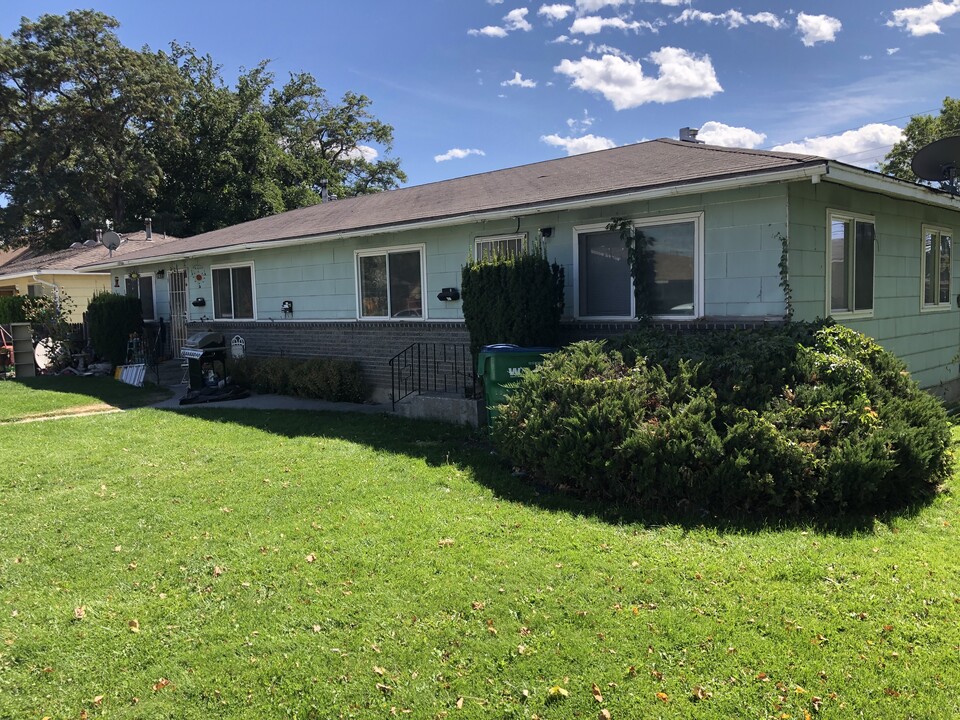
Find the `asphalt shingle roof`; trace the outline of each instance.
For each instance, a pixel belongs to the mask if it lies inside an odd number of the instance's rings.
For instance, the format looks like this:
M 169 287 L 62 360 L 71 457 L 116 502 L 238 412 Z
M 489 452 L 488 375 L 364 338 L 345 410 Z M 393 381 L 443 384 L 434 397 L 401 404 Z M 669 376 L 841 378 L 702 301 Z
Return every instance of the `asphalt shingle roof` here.
M 438 182 L 325 203 L 278 214 L 130 253 L 122 259 L 129 261 L 172 255 L 184 255 L 254 243 L 329 235 L 468 216 L 472 214 L 529 207 L 640 190 L 683 185 L 691 182 L 772 172 L 827 162 L 821 157 L 791 153 L 737 149 L 662 139 Z
M 0 277 L 12 277 L 33 274 L 52 274 L 75 271 L 81 266 L 105 262 L 110 259 L 110 251 L 102 245 L 91 247 L 70 248 L 45 253 L 31 248 L 18 248 L 0 252 Z M 178 238 L 163 238 L 153 234 L 153 240 L 147 241 L 145 231 L 123 234 L 124 241 L 113 251 L 113 257 L 119 257 L 134 253 L 153 252 Z

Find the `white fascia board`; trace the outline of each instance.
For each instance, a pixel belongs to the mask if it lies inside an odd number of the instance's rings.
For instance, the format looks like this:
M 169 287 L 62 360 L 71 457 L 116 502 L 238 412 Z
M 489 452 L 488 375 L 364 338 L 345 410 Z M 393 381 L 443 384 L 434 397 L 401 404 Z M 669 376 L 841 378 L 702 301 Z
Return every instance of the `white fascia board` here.
M 93 270 L 89 271 L 65 270 L 51 270 L 37 269 L 33 270 L 22 271 L 15 273 L 0 275 L 0 281 L 12 280 L 24 278 L 31 278 L 38 275 L 43 276 L 63 275 L 74 276 L 105 275 L 110 274 L 106 272 Z
M 567 210 L 576 210 L 620 203 L 650 200 L 781 183 L 821 177 L 827 175 L 827 160 L 822 163 L 785 170 L 633 191 L 573 200 L 550 202 L 532 206 L 466 214 L 439 219 L 370 228 L 358 230 L 247 243 L 182 253 L 174 253 L 146 258 L 123 260 L 89 265 L 90 271 L 123 267 L 127 265 L 159 263 L 256 250 L 262 250 L 299 245 L 365 237 L 393 232 L 410 231 L 457 225 L 470 222 L 505 220 Z
M 925 186 L 847 165 L 830 163 L 828 172 L 823 176 L 823 180 L 856 188 L 879 193 L 890 197 L 912 201 L 953 210 L 960 210 L 960 198 L 946 193 L 939 192 Z

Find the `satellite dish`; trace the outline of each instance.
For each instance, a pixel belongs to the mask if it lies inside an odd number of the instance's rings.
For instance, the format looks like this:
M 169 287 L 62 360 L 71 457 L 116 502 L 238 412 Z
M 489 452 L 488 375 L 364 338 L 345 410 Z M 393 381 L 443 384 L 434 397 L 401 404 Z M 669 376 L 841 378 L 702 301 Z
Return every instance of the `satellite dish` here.
M 922 179 L 941 183 L 941 189 L 949 190 L 952 194 L 958 194 L 957 181 L 957 169 L 960 164 L 960 136 L 949 136 L 928 144 L 917 152 L 911 163 L 911 167 L 915 175 Z
M 101 241 L 102 245 L 106 247 L 111 251 L 117 248 L 122 240 L 116 232 L 108 231 L 102 234 Z
M 78 241 L 74 241 L 70 246 L 71 249 L 83 248 L 83 243 L 82 243 Z

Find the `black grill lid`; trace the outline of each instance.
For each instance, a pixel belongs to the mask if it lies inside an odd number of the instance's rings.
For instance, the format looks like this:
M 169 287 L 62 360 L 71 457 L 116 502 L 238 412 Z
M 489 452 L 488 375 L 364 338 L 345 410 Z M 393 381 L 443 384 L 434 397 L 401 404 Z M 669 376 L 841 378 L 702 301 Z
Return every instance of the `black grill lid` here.
M 189 336 L 182 347 L 197 348 L 224 347 L 224 337 L 222 333 L 212 332 L 199 332 Z

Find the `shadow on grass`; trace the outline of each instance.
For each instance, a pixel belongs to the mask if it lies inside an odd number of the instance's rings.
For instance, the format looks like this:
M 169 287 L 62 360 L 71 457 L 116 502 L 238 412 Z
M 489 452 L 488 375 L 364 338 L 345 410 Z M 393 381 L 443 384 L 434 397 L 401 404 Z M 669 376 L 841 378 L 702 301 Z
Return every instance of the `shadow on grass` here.
M 145 382 L 143 387 L 137 387 L 123 383 L 111 377 L 97 376 L 42 375 L 37 377 L 18 379 L 4 382 L 38 391 L 89 396 L 100 402 L 119 408 L 130 408 L 141 407 L 167 399 L 173 394 L 166 388 Z
M 313 437 L 344 440 L 387 453 L 420 459 L 432 466 L 452 464 L 470 472 L 474 480 L 488 488 L 501 500 L 537 507 L 545 511 L 593 518 L 612 525 L 675 526 L 687 531 L 707 528 L 721 532 L 748 534 L 801 529 L 842 536 L 872 533 L 880 525 L 892 525 L 915 516 L 930 503 L 920 503 L 878 515 L 820 517 L 780 515 L 776 517 L 751 516 L 735 518 L 719 517 L 703 511 L 680 508 L 672 512 L 614 505 L 604 500 L 580 496 L 536 481 L 516 473 L 497 453 L 484 432 L 440 423 L 404 419 L 392 416 L 291 410 L 250 410 L 206 407 L 191 410 L 189 416 L 215 423 L 231 423 L 290 438 Z

